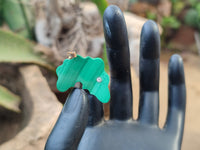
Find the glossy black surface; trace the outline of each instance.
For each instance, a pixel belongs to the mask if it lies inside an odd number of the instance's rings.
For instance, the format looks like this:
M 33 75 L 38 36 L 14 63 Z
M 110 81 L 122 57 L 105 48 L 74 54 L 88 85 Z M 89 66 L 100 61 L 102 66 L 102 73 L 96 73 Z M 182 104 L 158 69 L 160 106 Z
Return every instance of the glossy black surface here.
M 169 99 L 168 114 L 165 126 L 162 130 L 158 127 L 159 107 L 159 75 L 160 39 L 157 25 L 152 21 L 148 21 L 144 24 L 141 35 L 140 54 L 140 95 L 139 116 L 138 120 L 132 120 L 132 91 L 130 71 L 130 61 L 128 41 L 126 26 L 123 15 L 119 8 L 115 6 L 109 6 L 105 11 L 103 20 L 104 24 L 104 32 L 106 41 L 108 58 L 111 72 L 111 92 L 110 115 L 110 120 L 106 121 L 103 118 L 103 106 L 95 97 L 86 93 L 81 89 L 74 89 L 67 100 L 62 112 L 46 144 L 46 150 L 124 150 L 180 150 L 181 146 L 184 126 L 186 94 L 183 65 L 181 57 L 178 55 L 173 55 L 169 62 Z

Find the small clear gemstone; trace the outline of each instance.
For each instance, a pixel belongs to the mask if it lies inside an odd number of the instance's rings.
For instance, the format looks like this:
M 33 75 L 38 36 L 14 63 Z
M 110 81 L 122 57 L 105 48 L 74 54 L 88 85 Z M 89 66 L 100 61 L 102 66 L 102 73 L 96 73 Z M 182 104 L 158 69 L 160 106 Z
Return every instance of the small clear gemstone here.
M 97 80 L 97 82 L 102 82 L 102 78 L 100 77 L 98 77 Z

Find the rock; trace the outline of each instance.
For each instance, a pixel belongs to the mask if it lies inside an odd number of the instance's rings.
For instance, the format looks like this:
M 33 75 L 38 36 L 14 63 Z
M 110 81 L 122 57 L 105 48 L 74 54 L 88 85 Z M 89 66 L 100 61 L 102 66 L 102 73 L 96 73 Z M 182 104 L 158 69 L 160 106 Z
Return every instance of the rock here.
M 84 2 L 80 3 L 80 8 L 82 9 L 83 19 L 83 27 L 85 32 L 89 38 L 92 37 L 98 36 L 103 33 L 103 29 L 102 18 L 97 7 L 94 3 L 88 2 Z
M 51 46 L 55 43 L 55 39 L 57 39 L 60 33 L 61 29 L 61 21 L 59 17 L 56 16 L 52 17 L 52 18 L 48 23 L 47 20 L 45 18 L 41 18 L 37 19 L 35 27 L 35 33 L 37 41 L 41 44 L 47 46 Z
M 43 76 L 40 70 L 37 66 L 31 65 L 33 66 L 29 66 L 21 67 L 20 70 L 21 75 L 24 83 L 25 89 L 22 93 L 22 97 L 26 97 L 24 104 L 27 109 L 28 107 L 28 113 L 31 113 L 31 117 L 26 127 L 25 127 L 12 139 L 1 145 L 0 144 L 0 149 L 5 150 L 29 150 L 44 149 L 44 146 L 46 142 L 48 136 L 54 124 L 57 119 L 60 112 L 62 108 L 62 106 L 58 101 L 56 97 L 51 91 L 46 80 Z M 32 105 L 32 107 L 29 106 Z M 32 108 L 32 110 L 29 109 Z
M 98 57 L 102 54 L 103 48 L 104 42 L 105 44 L 104 36 L 103 35 L 101 36 L 95 37 L 92 39 L 90 45 L 89 43 L 88 55 L 92 57 Z

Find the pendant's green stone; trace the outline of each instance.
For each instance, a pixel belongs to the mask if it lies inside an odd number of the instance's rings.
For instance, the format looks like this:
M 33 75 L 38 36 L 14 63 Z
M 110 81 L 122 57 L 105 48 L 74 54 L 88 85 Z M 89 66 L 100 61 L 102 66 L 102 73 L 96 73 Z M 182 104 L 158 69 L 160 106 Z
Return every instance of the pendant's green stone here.
M 110 98 L 110 94 L 108 86 L 109 82 L 109 78 L 108 74 L 104 71 L 104 63 L 102 59 L 98 58 L 94 58 L 88 57 L 84 58 L 79 55 L 76 55 L 78 56 L 72 59 L 68 59 L 64 60 L 63 64 L 56 69 L 56 72 L 58 77 L 57 84 L 57 88 L 60 92 L 64 92 L 75 85 L 75 83 L 80 82 L 82 83 L 82 88 L 85 89 L 89 90 L 90 94 L 95 95 L 102 103 L 106 103 L 108 102 Z

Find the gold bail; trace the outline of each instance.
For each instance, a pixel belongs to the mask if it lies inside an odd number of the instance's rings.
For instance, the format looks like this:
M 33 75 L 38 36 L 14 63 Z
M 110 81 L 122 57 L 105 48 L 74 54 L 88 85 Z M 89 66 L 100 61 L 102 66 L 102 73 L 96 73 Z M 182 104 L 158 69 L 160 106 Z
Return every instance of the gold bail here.
M 67 54 L 67 59 L 72 59 L 76 57 L 77 57 L 77 55 L 75 51 L 68 51 Z

